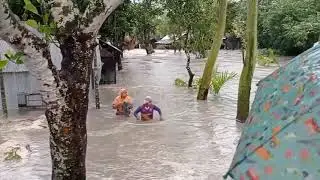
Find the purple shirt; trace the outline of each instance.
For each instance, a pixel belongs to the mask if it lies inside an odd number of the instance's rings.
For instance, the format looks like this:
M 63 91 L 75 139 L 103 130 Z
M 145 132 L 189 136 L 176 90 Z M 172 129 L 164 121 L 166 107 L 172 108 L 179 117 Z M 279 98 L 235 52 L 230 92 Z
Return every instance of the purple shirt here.
M 137 115 L 140 111 L 141 115 L 141 117 L 147 116 L 149 120 L 150 119 L 153 119 L 153 112 L 154 110 L 158 112 L 161 117 L 161 113 L 162 115 L 160 108 L 155 105 L 151 104 L 152 105 L 144 104 L 141 106 L 140 106 L 135 110 L 134 115 L 137 119 Z M 144 119 L 142 120 L 146 120 L 148 119 Z

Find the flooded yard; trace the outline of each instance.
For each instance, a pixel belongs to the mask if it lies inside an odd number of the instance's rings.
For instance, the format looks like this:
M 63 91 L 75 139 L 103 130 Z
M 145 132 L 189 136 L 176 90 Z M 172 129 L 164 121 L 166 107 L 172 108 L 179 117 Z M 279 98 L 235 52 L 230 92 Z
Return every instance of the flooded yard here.
M 187 80 L 188 76 L 185 67 L 186 63 L 185 56 L 179 53 L 175 54 L 171 51 L 157 50 L 152 56 L 146 56 L 144 50 L 133 50 L 125 53 L 123 65 L 124 69 L 118 73 L 117 85 L 100 85 L 101 109 L 96 111 L 94 101 L 90 102 L 88 121 L 87 180 L 96 180 L 111 179 L 118 180 L 157 179 L 188 180 L 215 180 L 222 179 L 222 175 L 227 171 L 231 162 L 241 130 L 241 126 L 235 122 L 238 82 L 242 67 L 241 51 L 220 51 L 217 70 L 222 71 L 226 70 L 236 72 L 239 76 L 222 87 L 221 93 L 217 96 L 210 94 L 207 101 L 196 101 L 196 89 L 190 89 L 174 86 L 174 79 L 179 78 Z M 41 111 L 33 111 L 20 115 L 16 115 L 5 121 L 1 119 L 0 128 L 0 180 L 11 180 L 30 179 L 34 180 L 51 179 L 51 164 L 48 139 L 48 129 L 41 127 L 46 123 Z M 121 87 L 128 88 L 130 96 L 134 99 L 134 108 L 141 104 L 145 96 L 151 96 L 155 104 L 159 106 L 163 112 L 164 121 L 155 120 L 150 123 L 137 123 L 134 117 L 116 117 L 111 105 L 113 99 Z M 23 147 L 29 144 L 31 152 L 25 150 L 21 152 L 23 159 L 19 162 L 6 162 L 2 161 L 5 146 L 19 144 Z M 274 71 L 276 67 L 258 67 L 255 72 L 252 93 L 252 101 L 256 89 L 255 84 L 264 77 Z M 204 60 L 192 59 L 191 68 L 199 77 L 204 67 Z

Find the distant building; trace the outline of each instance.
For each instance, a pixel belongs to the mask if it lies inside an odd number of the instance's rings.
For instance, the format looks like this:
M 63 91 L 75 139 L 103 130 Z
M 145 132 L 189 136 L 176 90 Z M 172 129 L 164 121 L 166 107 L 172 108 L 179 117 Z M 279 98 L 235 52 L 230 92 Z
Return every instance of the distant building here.
M 116 84 L 116 68 L 118 64 L 118 70 L 122 70 L 122 65 L 121 58 L 123 55 L 121 50 L 113 45 L 109 42 L 100 41 L 100 50 L 101 62 L 103 63 L 102 67 L 101 74 L 100 84 Z
M 40 84 L 38 80 L 31 74 L 24 64 L 17 64 L 10 62 L 8 62 L 7 66 L 3 69 L 3 73 L 6 95 L 8 109 L 17 109 L 20 107 L 40 107 L 44 106 L 42 101 L 42 97 L 40 94 Z M 56 55 L 52 57 L 53 64 L 58 64 L 57 61 L 61 61 L 61 56 L 60 49 L 54 47 L 53 43 L 50 48 L 51 54 Z M 1 59 L 4 58 L 4 55 L 8 50 L 13 51 L 9 44 L 2 40 L 0 40 L 0 53 Z M 0 107 L 2 110 L 2 106 L 0 103 Z
M 157 47 L 157 48 L 162 49 L 166 48 L 167 49 L 173 48 L 173 46 L 174 40 L 169 37 L 171 36 L 167 35 L 166 36 L 159 40 L 160 41 L 155 42 L 155 43 Z

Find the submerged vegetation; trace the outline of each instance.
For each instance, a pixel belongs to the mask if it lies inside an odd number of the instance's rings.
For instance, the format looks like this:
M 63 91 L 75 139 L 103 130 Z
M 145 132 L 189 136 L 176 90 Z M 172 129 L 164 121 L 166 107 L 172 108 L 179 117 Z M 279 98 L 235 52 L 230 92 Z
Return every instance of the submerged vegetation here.
M 181 87 L 187 87 L 187 82 L 179 78 L 178 78 L 176 79 L 175 80 L 175 85 Z
M 236 77 L 238 75 L 234 72 L 223 71 L 225 72 L 220 72 L 214 73 L 213 77 L 211 81 L 211 87 L 212 91 L 216 94 L 219 94 L 221 88 L 229 81 Z
M 223 86 L 229 81 L 235 78 L 238 75 L 234 72 L 227 72 L 229 71 L 220 72 L 214 71 L 210 84 L 210 89 L 213 94 L 218 95 Z M 187 87 L 187 82 L 179 78 L 176 78 L 175 81 L 175 85 L 179 87 Z M 199 89 L 200 84 L 202 79 L 200 78 L 202 77 L 199 77 L 195 79 L 195 80 L 192 87 L 195 89 Z
M 9 147 L 9 150 L 3 154 L 5 155 L 4 161 L 18 161 L 22 159 L 21 157 L 17 152 L 21 150 L 21 148 L 19 147 Z

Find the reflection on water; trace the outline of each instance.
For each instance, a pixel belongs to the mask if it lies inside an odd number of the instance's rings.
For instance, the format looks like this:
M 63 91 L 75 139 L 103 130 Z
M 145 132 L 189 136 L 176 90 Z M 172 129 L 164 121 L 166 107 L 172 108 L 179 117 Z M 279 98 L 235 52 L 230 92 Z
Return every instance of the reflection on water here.
M 133 179 L 175 179 L 179 180 L 194 179 L 220 179 L 229 167 L 241 129 L 240 125 L 236 124 L 235 120 L 237 89 L 239 78 L 234 79 L 223 88 L 219 96 L 210 95 L 207 102 L 196 100 L 196 90 L 174 87 L 174 79 L 178 77 L 187 80 L 187 74 L 185 68 L 185 57 L 179 53 L 175 54 L 171 51 L 158 50 L 152 56 L 146 56 L 144 50 L 133 50 L 125 53 L 124 68 L 118 75 L 119 84 L 100 86 L 101 110 L 94 109 L 94 102 L 90 102 L 90 108 L 88 116 L 88 132 L 87 175 L 89 180 L 114 179 Z M 2 123 L 0 130 L 0 142 L 14 143 L 23 145 L 30 144 L 32 152 L 25 155 L 23 161 L 16 163 L 0 162 L 0 174 L 1 180 L 38 179 L 50 179 L 51 168 L 48 141 L 48 134 L 47 129 L 35 128 L 35 123 L 30 120 L 26 122 L 19 121 Z M 115 116 L 110 104 L 121 86 L 129 89 L 129 95 L 133 97 L 135 107 L 141 104 L 145 96 L 150 95 L 153 99 L 154 103 L 161 107 L 164 115 L 164 121 L 155 120 L 151 123 L 138 122 L 132 117 L 127 118 Z M 219 57 L 218 64 L 219 70 L 235 71 L 240 75 L 242 64 L 240 51 L 221 51 Z M 265 68 L 257 67 L 254 77 L 254 85 L 262 78 L 272 72 L 276 68 Z M 204 67 L 204 60 L 192 60 L 191 68 L 199 77 Z M 40 112 L 34 112 L 21 116 L 14 116 L 15 119 L 31 117 L 36 120 Z M 252 92 L 256 90 L 255 85 Z

